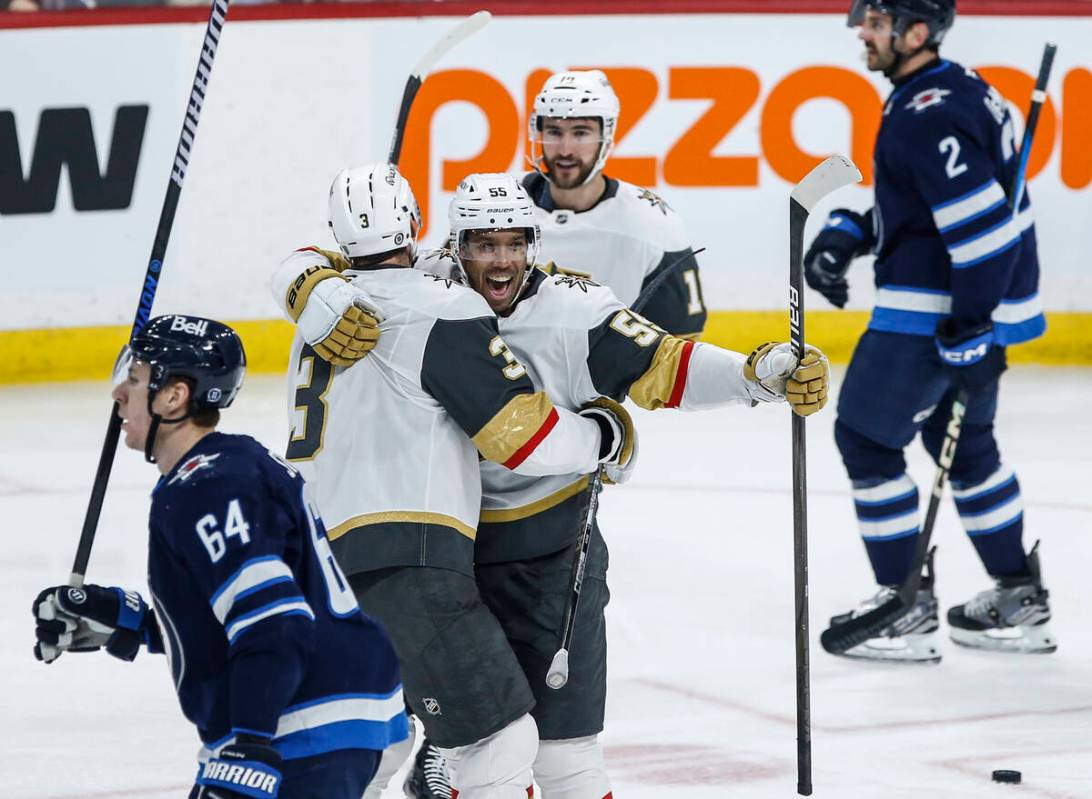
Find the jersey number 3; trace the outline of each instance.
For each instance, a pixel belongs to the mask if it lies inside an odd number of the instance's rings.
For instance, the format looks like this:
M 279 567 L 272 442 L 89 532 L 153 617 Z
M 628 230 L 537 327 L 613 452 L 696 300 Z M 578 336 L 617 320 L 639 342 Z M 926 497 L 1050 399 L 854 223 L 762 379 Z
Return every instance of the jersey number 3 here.
M 285 458 L 290 461 L 304 461 L 313 459 L 322 447 L 327 407 L 324 399 L 332 384 L 333 366 L 321 358 L 310 345 L 305 345 L 300 354 L 297 386 L 294 398 L 294 404 L 296 412 Z

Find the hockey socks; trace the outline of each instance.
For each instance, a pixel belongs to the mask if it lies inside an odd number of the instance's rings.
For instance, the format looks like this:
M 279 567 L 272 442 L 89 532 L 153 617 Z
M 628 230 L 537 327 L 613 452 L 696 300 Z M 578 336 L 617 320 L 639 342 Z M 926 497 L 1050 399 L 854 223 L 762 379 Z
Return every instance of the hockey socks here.
M 918 489 L 910 477 L 905 473 L 893 479 L 875 478 L 853 480 L 853 493 L 858 524 L 878 584 L 891 586 L 902 583 L 910 568 L 919 531 Z
M 984 481 L 974 484 L 952 482 L 952 493 L 963 525 L 988 573 L 994 577 L 1021 575 L 1027 574 L 1027 563 L 1022 542 L 1023 518 L 1023 505 L 1018 481 L 1012 470 L 1002 465 Z

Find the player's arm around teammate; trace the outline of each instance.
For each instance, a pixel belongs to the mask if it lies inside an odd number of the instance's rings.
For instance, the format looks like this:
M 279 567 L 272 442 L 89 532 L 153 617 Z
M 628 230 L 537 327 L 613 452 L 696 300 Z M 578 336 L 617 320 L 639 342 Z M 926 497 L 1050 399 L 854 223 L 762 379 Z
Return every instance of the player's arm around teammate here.
M 118 403 L 127 447 L 143 451 L 162 475 L 153 493 L 149 543 L 149 580 L 155 611 L 135 592 L 93 585 L 46 588 L 34 602 L 37 630 L 36 656 L 49 662 L 65 651 L 86 651 L 103 647 L 116 657 L 132 661 L 141 646 L 168 655 L 182 710 L 197 726 L 205 748 L 192 797 L 274 799 L 316 795 L 357 799 L 370 781 L 382 749 L 407 737 L 407 727 L 394 653 L 379 627 L 361 614 L 334 564 L 325 562 L 326 535 L 297 472 L 250 437 L 215 432 L 220 409 L 230 406 L 243 380 L 245 358 L 239 337 L 224 324 L 196 317 L 168 316 L 151 320 L 120 357 L 113 397 Z M 366 707 L 345 701 L 346 694 L 368 693 L 378 700 Z M 332 716 L 343 722 L 330 737 Z

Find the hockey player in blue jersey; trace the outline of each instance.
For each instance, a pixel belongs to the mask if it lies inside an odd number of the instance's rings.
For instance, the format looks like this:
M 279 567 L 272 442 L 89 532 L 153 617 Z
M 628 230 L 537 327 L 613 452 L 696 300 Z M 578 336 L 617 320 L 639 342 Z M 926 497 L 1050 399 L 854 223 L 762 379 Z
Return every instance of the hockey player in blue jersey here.
M 847 270 L 853 257 L 875 253 L 876 300 L 870 323 L 855 351 L 840 393 L 835 436 L 852 484 L 860 529 L 880 590 L 856 611 L 831 619 L 832 625 L 884 602 L 909 573 L 918 533 L 918 490 L 906 471 L 903 450 L 919 432 L 933 459 L 938 456 L 957 389 L 966 389 L 970 397 L 949 479 L 961 521 L 995 587 L 948 611 L 949 634 L 958 645 L 1007 652 L 1052 652 L 1057 647 L 1048 629 L 1050 610 L 1035 548 L 1024 554 L 1022 499 L 1015 473 L 1002 463 L 993 432 L 1000 376 L 1006 367 L 1006 346 L 1037 338 L 1046 328 L 1037 291 L 1039 270 L 1030 198 L 1017 198 L 1015 213 L 1006 194 L 1017 168 L 1012 121 L 1004 99 L 973 71 L 940 57 L 939 45 L 955 18 L 955 0 L 854 0 L 848 21 L 866 47 L 868 69 L 883 72 L 892 82 L 874 152 L 875 206 L 865 213 L 836 209 L 804 257 L 807 283 L 839 308 L 848 300 Z M 939 662 L 940 653 L 935 640 L 938 618 L 930 555 L 915 605 L 879 637 L 847 651 L 846 656 L 877 660 Z
M 123 660 L 132 660 L 141 648 L 166 653 L 184 715 L 196 725 L 204 748 L 191 799 L 359 799 L 374 774 L 383 748 L 407 738 L 407 724 L 395 654 L 382 630 L 362 613 L 334 558 L 305 483 L 294 468 L 251 437 L 216 432 L 220 409 L 230 406 L 244 378 L 245 358 L 240 339 L 231 328 L 212 320 L 177 315 L 154 318 L 121 354 L 114 387 L 127 447 L 143 451 L 162 475 L 151 496 L 148 578 L 154 610 L 135 592 L 93 585 L 52 587 L 41 592 L 33 604 L 37 625 L 36 657 L 49 663 L 65 651 L 104 649 Z

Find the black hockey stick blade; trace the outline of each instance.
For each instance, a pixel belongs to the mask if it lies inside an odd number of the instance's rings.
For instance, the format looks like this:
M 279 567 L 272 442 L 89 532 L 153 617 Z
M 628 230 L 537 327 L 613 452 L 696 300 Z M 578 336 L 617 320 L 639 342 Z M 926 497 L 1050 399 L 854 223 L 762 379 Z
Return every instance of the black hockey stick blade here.
M 487 25 L 492 17 L 489 11 L 481 10 L 466 18 L 447 32 L 425 53 L 413 68 L 406 84 L 400 106 L 388 158 L 389 163 L 397 165 L 399 162 L 408 116 L 416 95 L 427 76 L 441 58 L 459 43 Z
M 831 654 L 840 655 L 871 638 L 876 637 L 883 630 L 899 618 L 909 607 L 899 593 L 890 600 L 867 612 L 839 624 L 833 625 L 821 634 L 820 641 L 824 650 Z

